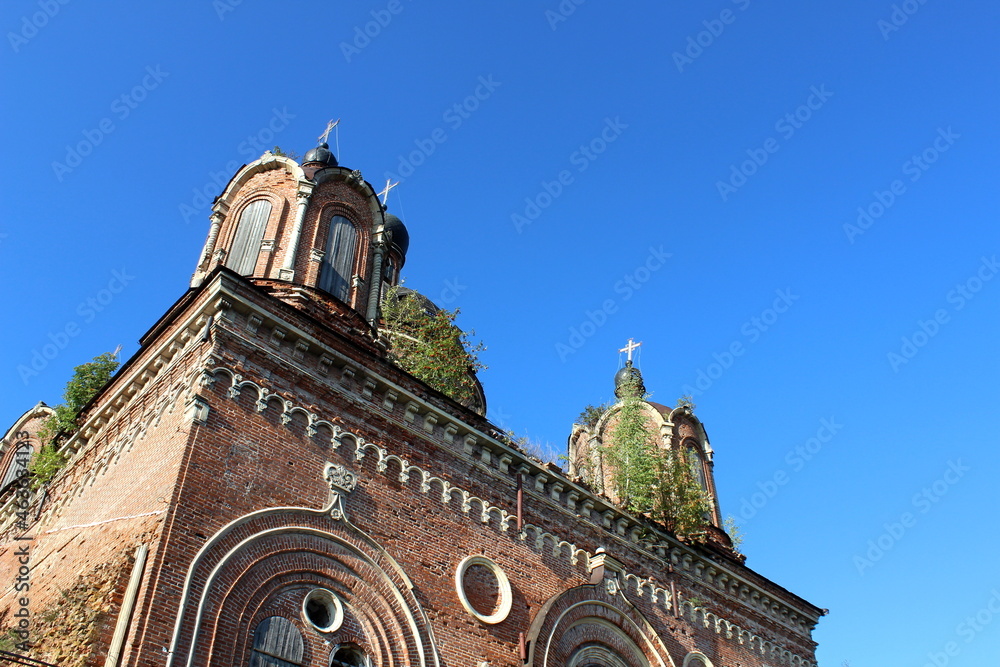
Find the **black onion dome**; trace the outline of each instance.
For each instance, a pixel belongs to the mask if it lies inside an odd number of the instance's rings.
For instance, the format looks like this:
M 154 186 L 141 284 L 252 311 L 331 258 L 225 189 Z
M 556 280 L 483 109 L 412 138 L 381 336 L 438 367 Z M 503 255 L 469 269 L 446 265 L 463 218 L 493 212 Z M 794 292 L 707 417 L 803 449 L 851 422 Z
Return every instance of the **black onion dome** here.
M 615 395 L 619 398 L 623 398 L 622 391 L 626 383 L 633 384 L 638 391 L 638 397 L 641 398 L 645 395 L 645 389 L 640 370 L 634 367 L 630 359 L 624 367 L 619 370 L 615 376 Z
M 337 160 L 330 150 L 328 144 L 324 142 L 320 144 L 306 153 L 303 159 L 303 164 L 314 163 L 320 163 L 329 166 L 338 166 Z
M 396 246 L 404 257 L 407 253 L 409 242 L 409 234 L 402 220 L 393 214 L 386 213 L 384 219 L 384 230 L 392 233 L 392 239 L 391 243 Z

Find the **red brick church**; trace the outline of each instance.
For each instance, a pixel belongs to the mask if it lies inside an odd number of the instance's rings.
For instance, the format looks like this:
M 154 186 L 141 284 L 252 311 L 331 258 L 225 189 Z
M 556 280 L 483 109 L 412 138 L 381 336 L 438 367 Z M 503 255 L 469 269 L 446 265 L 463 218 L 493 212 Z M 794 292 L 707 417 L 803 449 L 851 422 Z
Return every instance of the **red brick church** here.
M 69 461 L 49 483 L 33 489 L 25 467 L 40 446 L 37 429 L 52 409 L 38 403 L 8 429 L 0 450 L 0 663 L 71 666 L 242 667 L 488 667 L 807 667 L 816 664 L 812 630 L 824 611 L 746 567 L 720 525 L 709 440 L 690 408 L 643 405 L 663 447 L 693 451 L 701 483 L 712 500 L 705 543 L 682 541 L 646 517 L 624 511 L 604 489 L 601 447 L 613 408 L 595 424 L 572 427 L 568 471 L 529 456 L 486 421 L 486 400 L 478 383 L 471 399 L 458 402 L 392 364 L 380 320 L 380 300 L 407 260 L 408 231 L 359 172 L 341 166 L 323 143 L 298 161 L 269 153 L 240 169 L 214 203 L 211 224 L 191 285 L 142 336 L 140 349 L 81 412 L 76 433 L 61 445 Z

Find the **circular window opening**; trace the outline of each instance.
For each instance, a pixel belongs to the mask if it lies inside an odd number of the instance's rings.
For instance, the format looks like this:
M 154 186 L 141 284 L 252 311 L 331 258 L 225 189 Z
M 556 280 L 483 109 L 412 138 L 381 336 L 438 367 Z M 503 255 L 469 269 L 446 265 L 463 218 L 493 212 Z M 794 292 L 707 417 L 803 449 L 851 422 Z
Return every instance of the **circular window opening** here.
M 491 616 L 496 613 L 501 603 L 501 596 L 500 583 L 497 577 L 490 568 L 480 563 L 475 563 L 467 567 L 462 578 L 462 586 L 471 607 L 482 616 Z
M 506 619 L 510 612 L 512 604 L 512 592 L 509 580 L 499 566 L 489 559 L 482 556 L 475 555 L 466 557 L 459 565 L 456 572 L 455 583 L 460 602 L 466 611 L 483 623 L 496 624 Z
M 303 602 L 303 614 L 308 622 L 320 632 L 333 632 L 341 627 L 343 620 L 343 611 L 342 604 L 337 596 L 327 589 L 313 589 L 305 598 Z

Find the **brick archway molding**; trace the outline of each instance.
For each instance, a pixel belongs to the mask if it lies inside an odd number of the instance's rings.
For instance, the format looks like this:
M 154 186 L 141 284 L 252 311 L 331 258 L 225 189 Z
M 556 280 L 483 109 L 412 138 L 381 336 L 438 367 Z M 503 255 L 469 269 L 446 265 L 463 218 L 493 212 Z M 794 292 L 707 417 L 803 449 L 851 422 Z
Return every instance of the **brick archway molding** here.
M 588 645 L 599 645 L 629 667 L 675 667 L 663 643 L 652 626 L 642 613 L 626 599 L 620 587 L 614 587 L 612 592 L 605 584 L 577 586 L 553 597 L 538 612 L 528 633 L 529 647 L 527 665 L 534 667 L 561 667 L 569 664 Z
M 377 542 L 346 519 L 340 490 L 332 488 L 330 500 L 324 508 L 279 507 L 253 512 L 231 522 L 208 540 L 191 564 L 185 580 L 166 667 L 193 667 L 214 664 L 230 664 L 245 647 L 245 637 L 252 635 L 254 624 L 271 592 L 278 587 L 308 583 L 323 584 L 336 590 L 364 623 L 377 627 L 370 649 L 416 667 L 441 667 L 429 620 L 412 591 L 412 584 L 401 567 Z M 302 575 L 293 581 L 276 579 L 274 563 L 286 558 L 298 558 Z

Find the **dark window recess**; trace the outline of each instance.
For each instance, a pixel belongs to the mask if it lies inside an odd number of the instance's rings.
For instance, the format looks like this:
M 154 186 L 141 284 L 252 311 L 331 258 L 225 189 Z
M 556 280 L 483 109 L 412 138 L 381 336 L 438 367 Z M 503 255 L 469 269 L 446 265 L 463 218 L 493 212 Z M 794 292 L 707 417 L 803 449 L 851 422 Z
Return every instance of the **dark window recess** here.
M 383 273 L 383 278 L 384 282 L 391 284 L 393 283 L 394 274 L 395 270 L 393 258 L 389 257 L 385 261 Z
M 330 667 L 367 667 L 369 664 L 363 652 L 355 646 L 348 645 L 339 647 L 338 648 L 331 659 Z
M 313 624 L 321 628 L 325 628 L 330 626 L 333 620 L 331 616 L 329 606 L 322 601 L 314 598 L 308 600 L 305 607 L 306 615 Z
M 320 273 L 319 288 L 346 302 L 349 296 L 352 273 L 356 250 L 357 231 L 352 223 L 342 216 L 334 216 L 331 220 L 323 261 Z

